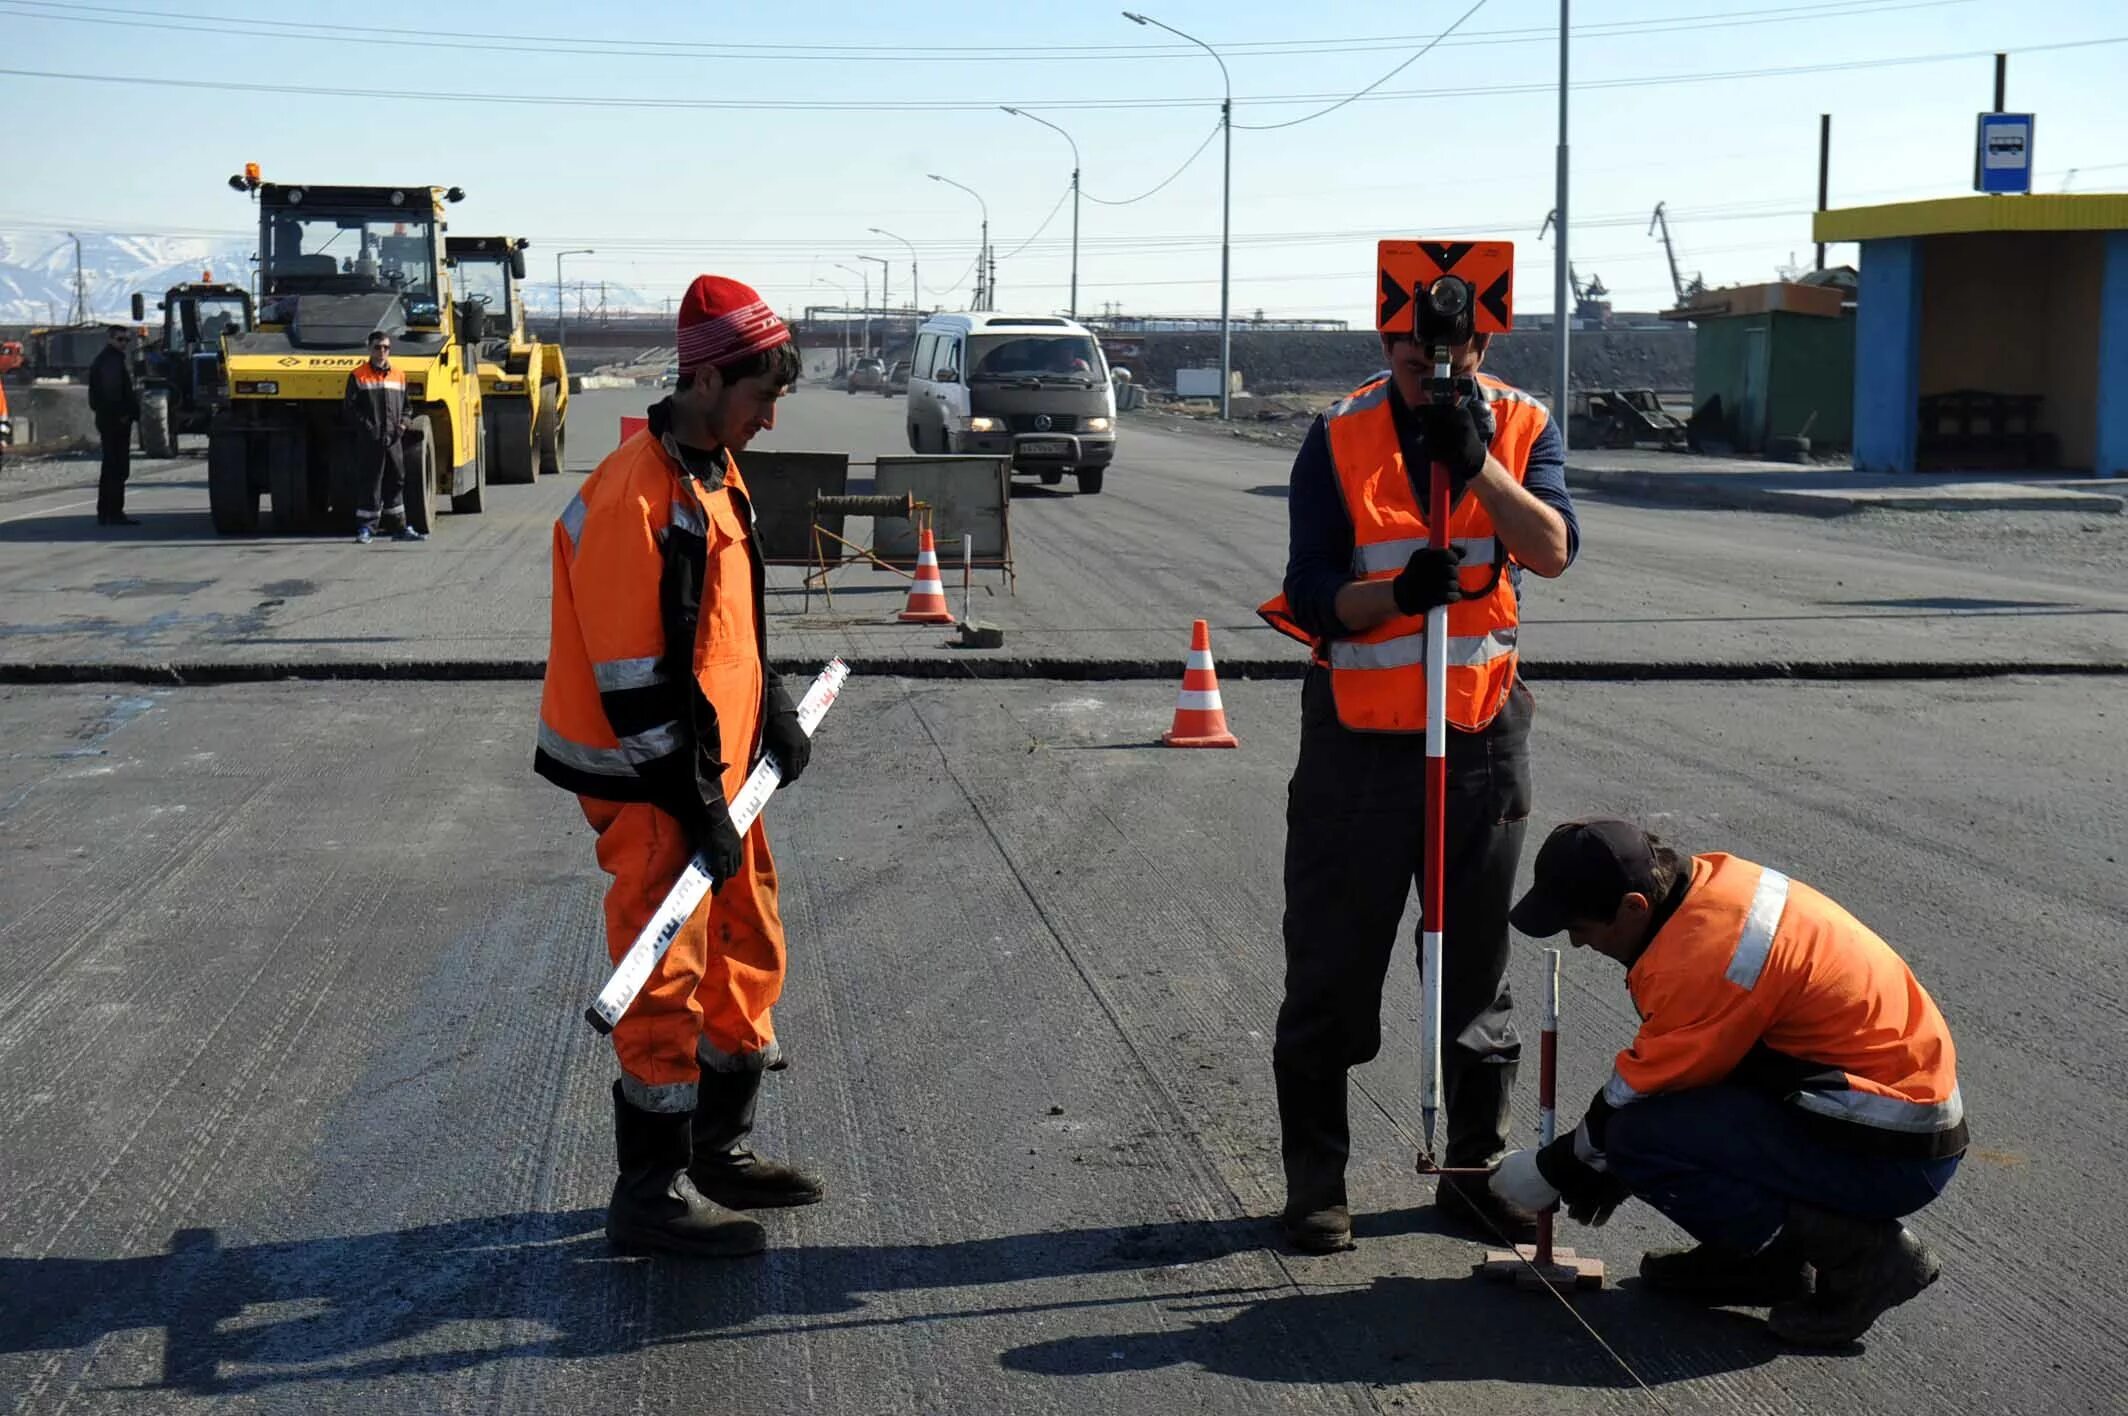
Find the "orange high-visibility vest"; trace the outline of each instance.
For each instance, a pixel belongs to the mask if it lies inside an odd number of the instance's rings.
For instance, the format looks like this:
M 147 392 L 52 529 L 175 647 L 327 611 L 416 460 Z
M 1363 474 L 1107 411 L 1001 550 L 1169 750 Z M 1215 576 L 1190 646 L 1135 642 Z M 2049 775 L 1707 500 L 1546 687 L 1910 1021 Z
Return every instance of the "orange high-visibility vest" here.
M 1427 508 L 1430 467 L 1407 468 L 1390 407 L 1390 380 L 1386 373 L 1362 386 L 1323 414 L 1330 454 L 1354 534 L 1353 578 L 1366 581 L 1393 581 L 1415 551 L 1430 544 Z M 1514 682 L 1517 664 L 1518 600 L 1489 515 L 1476 495 L 1466 494 L 1451 514 L 1450 539 L 1466 551 L 1460 577 L 1469 598 L 1449 606 L 1445 720 L 1461 730 L 1480 731 L 1498 714 Z M 1423 733 L 1426 722 L 1426 617 L 1397 615 L 1365 633 L 1317 641 L 1296 622 L 1282 593 L 1258 609 L 1271 626 L 1314 647 L 1316 663 L 1327 667 L 1341 724 L 1363 732 Z M 1542 403 L 1483 373 L 1477 379 L 1497 424 L 1489 452 L 1520 482 L 1526 473 L 1530 452 L 1550 419 Z
M 1628 987 L 1643 1021 L 1632 1046 L 1618 1055 L 1602 1100 L 1616 1108 L 1652 1095 L 1732 1081 L 1774 1089 L 1807 1115 L 1839 1126 L 1838 1134 L 1881 1151 L 1937 1157 L 1959 1154 L 1968 1143 L 1952 1038 L 1942 1014 L 1903 960 L 1876 934 L 1830 898 L 1776 871 L 1724 853 L 1695 856 L 1687 895 L 1629 971 Z
M 714 709 L 719 742 L 698 745 L 715 751 L 727 800 L 737 793 L 757 751 L 766 683 L 761 571 L 751 536 L 751 509 L 736 464 L 728 459 L 724 486 L 712 492 L 697 485 L 654 431 L 635 432 L 588 477 L 554 526 L 550 651 L 542 697 L 536 771 L 569 790 L 608 801 L 659 801 L 677 777 L 691 779 L 702 725 L 695 694 Z M 696 622 L 691 644 L 671 642 L 676 586 L 683 586 Z

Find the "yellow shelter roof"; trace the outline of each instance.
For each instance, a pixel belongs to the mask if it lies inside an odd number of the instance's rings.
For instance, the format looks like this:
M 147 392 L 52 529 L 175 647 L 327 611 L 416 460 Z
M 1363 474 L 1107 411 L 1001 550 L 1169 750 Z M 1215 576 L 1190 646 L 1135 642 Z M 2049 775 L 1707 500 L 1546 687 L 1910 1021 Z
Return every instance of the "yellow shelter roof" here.
M 1813 240 L 1831 242 L 1992 232 L 2040 232 L 2128 230 L 2128 193 L 2087 194 L 1978 195 L 1822 211 L 1815 214 Z

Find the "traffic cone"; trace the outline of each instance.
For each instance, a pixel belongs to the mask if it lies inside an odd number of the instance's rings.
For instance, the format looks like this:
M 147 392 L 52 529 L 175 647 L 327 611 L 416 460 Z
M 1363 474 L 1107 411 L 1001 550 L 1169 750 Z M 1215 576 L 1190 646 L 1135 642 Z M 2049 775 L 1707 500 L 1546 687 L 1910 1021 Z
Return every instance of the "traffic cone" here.
M 1190 651 L 1172 725 L 1161 741 L 1167 746 L 1185 748 L 1238 748 L 1238 740 L 1228 729 L 1210 647 L 1208 622 L 1200 618 L 1194 622 Z
M 898 616 L 899 621 L 904 623 L 955 624 L 955 617 L 948 606 L 938 560 L 933 532 L 927 527 L 920 532 L 920 547 L 917 568 L 905 608 Z

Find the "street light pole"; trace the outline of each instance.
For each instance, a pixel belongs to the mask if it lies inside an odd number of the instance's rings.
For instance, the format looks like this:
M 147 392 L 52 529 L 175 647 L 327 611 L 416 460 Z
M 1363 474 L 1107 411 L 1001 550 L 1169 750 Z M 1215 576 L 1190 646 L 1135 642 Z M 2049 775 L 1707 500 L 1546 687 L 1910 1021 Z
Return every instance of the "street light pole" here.
M 870 306 L 869 283 L 869 272 L 839 262 L 834 264 L 837 268 L 860 276 L 864 308 L 862 312 L 862 328 L 860 357 L 865 357 L 871 354 L 869 315 Z
M 1079 247 L 1081 167 L 1080 154 L 1075 141 L 1069 133 L 1058 125 L 1033 113 L 1011 106 L 1002 106 L 1005 112 L 1032 120 L 1059 133 L 1069 144 L 1073 153 L 1072 189 L 1073 213 L 1070 291 L 1068 314 L 1076 320 L 1079 276 Z
M 878 234 L 900 242 L 908 249 L 911 260 L 911 310 L 921 314 L 922 292 L 918 271 L 918 261 L 916 249 L 913 244 L 903 237 L 881 228 L 874 227 L 868 229 L 874 234 Z
M 1559 47 L 1558 128 L 1555 185 L 1555 367 L 1552 409 L 1554 422 L 1564 441 L 1569 424 L 1570 341 L 1572 300 L 1568 231 L 1569 174 L 1568 81 L 1569 57 L 1569 0 L 1560 0 Z
M 595 254 L 595 250 L 588 248 L 556 252 L 557 320 L 557 347 L 566 353 L 565 299 L 562 270 L 562 261 L 565 256 L 584 254 Z
M 842 317 L 838 319 L 838 373 L 846 371 L 849 363 L 846 309 L 848 302 L 848 289 L 823 277 L 816 277 L 814 283 L 825 284 L 838 291 L 843 301 L 844 311 Z
M 882 268 L 882 279 L 881 306 L 883 311 L 891 310 L 891 298 L 889 290 L 890 263 L 885 259 L 861 254 L 858 259 L 879 264 Z
M 1220 300 L 1221 353 L 1220 417 L 1225 420 L 1231 417 L 1230 236 L 1231 226 L 1231 159 L 1232 105 L 1231 80 L 1223 59 L 1209 44 L 1147 15 L 1125 11 L 1124 17 L 1142 26 L 1148 25 L 1162 29 L 1203 49 L 1220 65 L 1225 92 L 1221 113 L 1224 147 Z
M 939 174 L 927 174 L 930 179 L 962 190 L 976 199 L 982 212 L 981 242 L 977 264 L 977 280 L 974 309 L 994 309 L 994 266 L 990 264 L 989 221 L 986 202 L 974 189 Z

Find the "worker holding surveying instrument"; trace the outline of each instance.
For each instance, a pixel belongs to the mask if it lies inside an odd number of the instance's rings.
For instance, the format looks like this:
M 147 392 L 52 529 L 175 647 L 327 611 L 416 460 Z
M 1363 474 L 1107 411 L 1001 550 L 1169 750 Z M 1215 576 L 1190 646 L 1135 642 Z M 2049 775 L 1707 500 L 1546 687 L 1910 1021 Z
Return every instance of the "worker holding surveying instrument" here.
M 1523 571 L 1556 578 L 1573 562 L 1579 531 L 1564 479 L 1564 437 L 1538 401 L 1479 370 L 1492 334 L 1511 327 L 1511 244 L 1383 241 L 1378 262 L 1377 325 L 1390 367 L 1326 411 L 1311 430 L 1291 473 L 1289 560 L 1282 594 L 1259 609 L 1271 625 L 1311 645 L 1314 660 L 1303 686 L 1300 754 L 1288 795 L 1284 935 L 1288 971 L 1273 1051 L 1287 1192 L 1282 1226 L 1294 1247 L 1319 1254 L 1349 1247 L 1347 1072 L 1379 1052 L 1382 985 L 1415 878 L 1422 882 L 1422 1170 L 1482 1171 L 1502 1156 L 1520 1050 L 1506 984 L 1507 917 L 1531 804 L 1527 740 L 1534 703 L 1517 676 L 1518 592 Z M 1528 1242 L 1536 1222 L 1471 1173 L 1441 1176 L 1435 1202 L 1445 1217 L 1476 1237 Z M 1436 1114 L 1446 1111 L 1446 1147 L 1434 1154 Z

